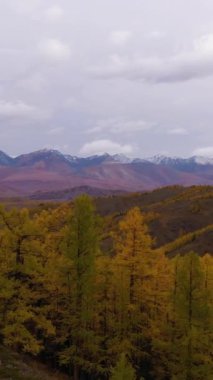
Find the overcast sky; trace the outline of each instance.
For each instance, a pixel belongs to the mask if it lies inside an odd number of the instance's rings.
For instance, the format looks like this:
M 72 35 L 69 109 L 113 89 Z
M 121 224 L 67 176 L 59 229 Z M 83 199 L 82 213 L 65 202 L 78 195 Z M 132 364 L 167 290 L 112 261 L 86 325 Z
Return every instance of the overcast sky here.
M 104 153 L 122 153 L 128 156 L 146 157 L 158 154 L 182 156 L 200 155 L 213 156 L 213 0 L 57 0 L 0 0 L 0 149 L 12 155 L 28 152 L 44 148 L 52 148 L 74 155 L 90 155 Z

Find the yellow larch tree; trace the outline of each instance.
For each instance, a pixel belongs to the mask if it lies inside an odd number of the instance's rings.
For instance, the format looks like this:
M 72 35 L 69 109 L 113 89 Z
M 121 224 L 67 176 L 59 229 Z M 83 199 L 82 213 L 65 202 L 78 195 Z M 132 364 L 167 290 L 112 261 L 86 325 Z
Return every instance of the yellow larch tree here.
M 152 249 L 152 245 L 153 241 L 149 233 L 145 217 L 137 207 L 128 211 L 124 217 L 119 223 L 117 233 L 113 234 L 115 253 L 115 257 L 113 258 L 114 284 L 114 289 L 115 295 L 114 299 L 115 305 L 115 337 L 112 341 L 112 349 L 118 354 L 127 353 L 132 359 L 135 365 L 141 368 L 147 365 L 150 359 L 147 348 L 150 346 L 150 335 L 149 331 L 151 324 L 151 312 L 155 300 L 153 294 L 152 283 L 154 276 L 154 264 L 156 256 Z

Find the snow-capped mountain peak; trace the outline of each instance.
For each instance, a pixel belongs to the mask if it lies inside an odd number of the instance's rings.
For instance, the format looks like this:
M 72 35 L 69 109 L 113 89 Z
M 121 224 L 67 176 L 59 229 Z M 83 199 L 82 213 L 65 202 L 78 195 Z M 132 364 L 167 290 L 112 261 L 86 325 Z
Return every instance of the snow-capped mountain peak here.
M 157 164 L 162 164 L 167 165 L 171 163 L 172 162 L 183 160 L 184 159 L 174 156 L 176 157 L 170 157 L 163 155 L 155 155 L 155 156 L 147 158 L 146 160 L 152 163 Z
M 123 164 L 131 163 L 132 161 L 133 160 L 123 154 L 116 154 L 112 156 L 114 162 L 120 163 Z

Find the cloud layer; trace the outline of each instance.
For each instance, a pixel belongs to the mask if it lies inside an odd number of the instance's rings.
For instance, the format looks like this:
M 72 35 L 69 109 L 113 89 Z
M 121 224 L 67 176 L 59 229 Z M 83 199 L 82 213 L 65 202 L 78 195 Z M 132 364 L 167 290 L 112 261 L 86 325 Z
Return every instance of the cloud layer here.
M 44 146 L 61 148 L 72 154 L 121 153 L 133 156 L 147 157 L 163 152 L 173 156 L 189 156 L 195 153 L 206 155 L 210 154 L 213 140 L 213 109 L 212 104 L 213 82 L 213 27 L 212 23 L 213 5 L 212 0 L 196 0 L 193 4 L 193 13 L 191 3 L 183 0 L 164 1 L 108 0 L 87 2 L 80 0 L 76 2 L 68 0 L 9 0 L 1 2 L 0 23 L 0 128 L 1 149 L 13 155 L 39 149 Z
M 181 82 L 204 77 L 213 76 L 213 34 L 209 34 L 201 37 L 194 42 L 192 51 L 181 52 L 175 55 L 163 58 L 153 56 L 147 57 L 123 56 L 115 55 L 111 57 L 107 65 L 91 68 L 91 73 L 96 77 L 102 79 L 106 79 L 121 78 L 129 80 L 141 80 L 145 82 L 160 83 L 170 83 Z

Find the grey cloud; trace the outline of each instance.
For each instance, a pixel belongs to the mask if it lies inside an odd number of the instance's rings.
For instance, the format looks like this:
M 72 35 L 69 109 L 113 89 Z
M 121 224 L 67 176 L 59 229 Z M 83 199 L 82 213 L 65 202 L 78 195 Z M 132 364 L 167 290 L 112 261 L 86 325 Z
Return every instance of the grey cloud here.
M 54 38 L 50 38 L 40 42 L 38 47 L 41 55 L 48 62 L 52 63 L 65 61 L 69 59 L 71 53 L 69 45 L 58 39 Z
M 166 33 L 162 31 L 158 30 L 155 30 L 151 31 L 151 32 L 147 34 L 147 37 L 155 39 L 161 39 L 165 37 L 166 35 Z
M 124 46 L 126 43 L 130 41 L 132 36 L 132 32 L 129 30 L 116 30 L 112 32 L 110 36 L 110 41 L 114 44 L 118 46 Z
M 116 119 L 110 118 L 112 119 L 108 119 L 98 120 L 95 126 L 87 131 L 87 133 L 91 133 L 106 132 L 114 134 L 129 133 L 131 133 L 143 131 L 151 129 L 155 124 L 142 120 L 132 120 Z
M 47 131 L 47 135 L 58 136 L 56 135 L 61 135 L 64 131 L 64 127 L 56 127 L 54 128 L 53 128 Z
M 13 102 L 4 101 L 0 101 L 0 120 L 9 119 L 27 118 L 28 119 L 46 119 L 50 116 L 49 113 L 41 109 L 36 106 L 25 103 L 21 101 Z
M 195 155 L 207 157 L 212 157 L 213 159 L 213 146 L 207 146 L 205 147 L 201 147 L 194 150 L 193 153 Z
M 189 134 L 188 130 L 185 128 L 173 128 L 175 129 L 171 129 L 167 131 L 168 134 L 173 135 L 178 135 L 182 136 L 187 135 Z
M 64 15 L 64 11 L 62 7 L 59 5 L 55 4 L 55 5 L 50 6 L 45 12 L 46 19 L 50 22 L 56 22 L 61 21 Z
M 8 0 L 9 6 L 10 4 L 11 9 L 21 13 L 30 13 L 35 11 L 41 5 L 42 1 L 40 0 Z
M 93 74 L 96 78 L 105 79 L 121 78 L 129 80 L 141 80 L 145 82 L 158 83 L 169 83 L 182 82 L 198 78 L 213 76 L 213 35 L 201 37 L 198 41 L 195 41 L 193 50 L 189 52 L 180 53 L 176 55 L 164 58 L 152 57 L 138 58 L 126 56 L 128 57 L 116 55 L 111 57 L 108 65 L 96 67 L 90 69 L 92 76 Z
M 40 92 L 45 89 L 48 84 L 48 83 L 45 77 L 41 73 L 37 72 L 36 73 L 29 76 L 30 77 L 26 76 L 25 77 L 16 81 L 16 85 L 19 90 L 21 89 L 25 91 Z

